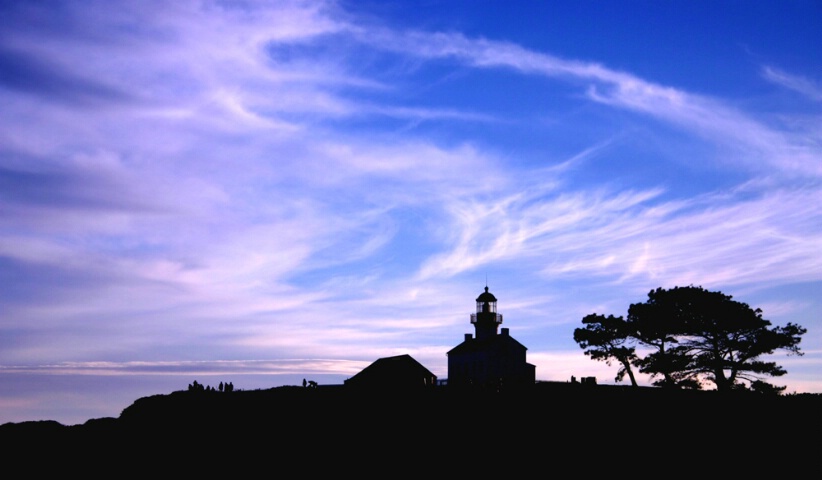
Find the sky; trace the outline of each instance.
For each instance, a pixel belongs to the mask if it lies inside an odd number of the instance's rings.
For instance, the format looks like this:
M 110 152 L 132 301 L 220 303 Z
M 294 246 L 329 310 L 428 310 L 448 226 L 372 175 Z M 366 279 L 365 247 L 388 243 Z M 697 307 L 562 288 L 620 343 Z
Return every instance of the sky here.
M 10 1 L 0 3 L 0 423 L 47 419 L 75 425 L 92 418 L 115 417 L 137 398 L 223 382 L 248 390 L 302 383 L 340 384 L 379 358 L 408 353 L 442 379 L 447 378 L 447 352 L 471 333 L 475 299 L 488 286 L 512 336 L 525 346 L 538 380 L 560 381 L 595 375 L 599 384 L 614 384 L 617 367 L 590 360 L 572 338 L 588 313 L 623 315 L 653 289 L 693 285 L 724 293 L 761 311 L 775 327 L 794 322 L 806 328 L 797 357 L 780 351 L 766 357 L 789 372 L 767 380 L 791 393 L 822 393 L 822 3 L 816 1 L 402 1 Z

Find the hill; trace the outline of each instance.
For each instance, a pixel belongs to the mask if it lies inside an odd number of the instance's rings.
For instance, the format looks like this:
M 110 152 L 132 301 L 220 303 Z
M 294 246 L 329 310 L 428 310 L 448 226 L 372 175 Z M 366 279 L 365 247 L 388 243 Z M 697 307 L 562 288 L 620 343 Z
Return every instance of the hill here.
M 406 463 L 418 466 L 436 458 L 451 462 L 465 462 L 464 468 L 482 468 L 480 461 L 503 457 L 534 462 L 577 462 L 592 458 L 605 462 L 641 458 L 653 462 L 672 457 L 698 459 L 716 455 L 727 461 L 728 455 L 743 453 L 761 463 L 779 452 L 797 454 L 808 449 L 807 435 L 818 435 L 822 408 L 822 395 L 806 394 L 771 397 L 749 394 L 720 395 L 716 393 L 544 382 L 519 392 L 450 391 L 445 387 L 422 390 L 374 391 L 332 386 L 314 388 L 280 387 L 264 390 L 223 392 L 184 391 L 139 398 L 116 418 L 93 419 L 81 425 L 65 426 L 52 421 L 0 425 L 0 440 L 9 454 L 16 452 L 91 452 L 109 459 L 132 464 L 138 458 L 152 465 L 206 461 L 251 462 L 312 461 L 311 468 L 339 467 L 357 458 Z M 197 452 L 196 458 L 187 456 L 184 452 Z

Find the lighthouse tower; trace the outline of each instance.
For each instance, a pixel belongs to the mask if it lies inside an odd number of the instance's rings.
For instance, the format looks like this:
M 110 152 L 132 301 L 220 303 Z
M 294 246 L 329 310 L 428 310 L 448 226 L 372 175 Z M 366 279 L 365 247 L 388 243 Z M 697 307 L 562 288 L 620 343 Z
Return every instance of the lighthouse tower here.
M 471 313 L 470 318 L 471 323 L 475 328 L 475 337 L 479 340 L 483 340 L 497 335 L 498 326 L 502 323 L 503 319 L 502 315 L 497 313 L 497 300 L 495 296 L 489 292 L 489 288 L 486 285 L 485 291 L 478 296 L 476 300 L 476 313 Z

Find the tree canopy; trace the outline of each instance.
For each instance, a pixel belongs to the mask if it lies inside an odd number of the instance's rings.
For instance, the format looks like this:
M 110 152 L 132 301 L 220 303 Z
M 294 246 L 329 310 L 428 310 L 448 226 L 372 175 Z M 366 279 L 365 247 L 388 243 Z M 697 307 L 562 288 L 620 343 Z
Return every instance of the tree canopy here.
M 574 339 L 591 359 L 605 362 L 610 366 L 613 360 L 620 364 L 615 380 L 621 381 L 627 373 L 633 386 L 637 386 L 633 368 L 650 376 L 655 386 L 701 389 L 712 385 L 719 391 L 746 389 L 762 392 L 778 393 L 786 389 L 766 383 L 764 378 L 781 376 L 788 372 L 774 362 L 764 361 L 760 358 L 781 349 L 791 354 L 802 355 L 799 344 L 807 329 L 793 323 L 772 327 L 770 321 L 763 318 L 761 309 L 753 309 L 747 304 L 733 300 L 732 296 L 692 286 L 667 289 L 658 288 L 649 292 L 647 301 L 629 305 L 627 318 L 594 314 L 587 315 L 582 320 L 584 327 L 575 329 Z M 636 353 L 638 348 L 648 352 L 643 358 Z

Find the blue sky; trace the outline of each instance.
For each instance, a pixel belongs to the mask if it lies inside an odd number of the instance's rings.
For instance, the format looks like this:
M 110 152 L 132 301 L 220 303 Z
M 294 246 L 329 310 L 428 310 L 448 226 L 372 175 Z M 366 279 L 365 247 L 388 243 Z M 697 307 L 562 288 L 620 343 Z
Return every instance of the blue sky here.
M 541 381 L 595 375 L 600 383 L 612 383 L 617 369 L 588 359 L 571 337 L 587 313 L 623 315 L 654 288 L 693 285 L 721 291 L 758 309 L 776 326 L 795 322 L 807 328 L 800 358 L 779 352 L 771 357 L 789 373 L 770 381 L 792 392 L 822 393 L 822 188 L 822 3 L 809 1 L 569 2 L 437 1 L 125 2 L 109 1 L 10 1 L 0 7 L 0 422 L 51 419 L 70 424 L 118 414 L 137 397 L 183 389 L 194 380 L 210 386 L 230 380 L 238 390 L 300 383 L 302 379 L 339 384 L 378 358 L 408 353 L 441 378 L 447 377 L 447 352 L 473 331 L 468 317 L 487 282 L 511 335 L 525 345 Z

